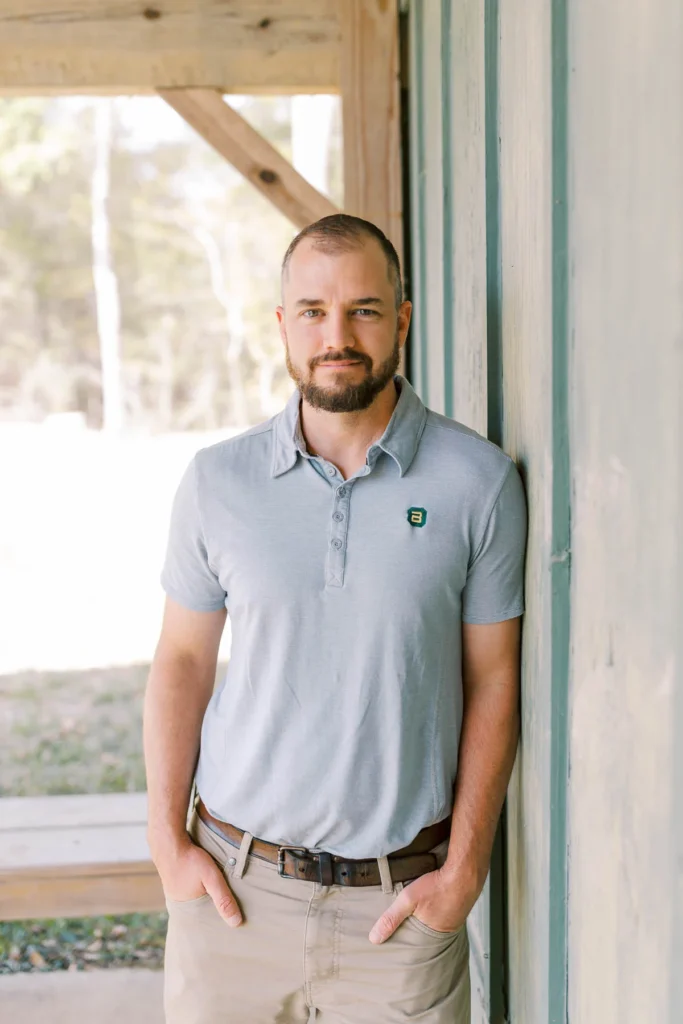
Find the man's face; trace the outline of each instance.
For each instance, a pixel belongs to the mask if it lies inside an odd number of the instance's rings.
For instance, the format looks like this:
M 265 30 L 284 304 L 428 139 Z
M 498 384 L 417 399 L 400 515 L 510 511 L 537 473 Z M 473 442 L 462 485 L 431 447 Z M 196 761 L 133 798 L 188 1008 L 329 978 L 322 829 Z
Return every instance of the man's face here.
M 394 288 L 389 276 L 386 258 L 378 242 L 371 237 L 349 252 L 327 254 L 315 248 L 315 238 L 302 241 L 293 253 L 283 281 L 283 304 L 277 311 L 281 336 L 285 346 L 288 372 L 310 406 L 332 412 L 354 412 L 367 408 L 392 379 L 398 368 L 400 349 L 405 342 L 410 320 L 411 303 L 405 302 L 396 310 Z

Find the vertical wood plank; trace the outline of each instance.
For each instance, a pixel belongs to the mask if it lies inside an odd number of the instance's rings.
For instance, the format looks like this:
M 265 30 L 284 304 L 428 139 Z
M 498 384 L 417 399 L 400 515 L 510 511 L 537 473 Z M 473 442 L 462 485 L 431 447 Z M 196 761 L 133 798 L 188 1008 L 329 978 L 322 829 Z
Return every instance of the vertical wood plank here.
M 452 411 L 448 414 L 486 436 L 487 430 L 486 280 L 485 130 L 484 13 L 484 7 L 480 0 L 461 0 L 453 4 L 450 26 L 451 95 L 448 107 L 451 113 L 447 143 L 451 149 L 450 167 L 451 171 L 452 211 L 451 232 L 445 243 L 451 250 L 453 288 L 450 293 L 445 289 L 444 302 L 451 307 L 452 335 L 444 340 L 452 352 L 451 374 Z
M 342 0 L 338 6 L 341 37 L 341 79 L 343 118 L 345 211 L 372 221 L 385 231 L 402 257 L 403 241 L 400 118 L 398 6 L 394 0 Z
M 522 5 L 500 4 L 498 92 L 500 147 L 500 207 L 503 446 L 518 462 L 524 477 L 529 505 L 529 535 L 526 576 L 526 609 L 522 663 L 522 711 L 521 740 L 507 805 L 510 1016 L 516 1022 L 544 1024 L 549 1021 L 550 825 L 552 629 L 553 599 L 550 574 L 553 534 L 552 482 L 553 466 L 552 350 L 551 87 L 551 39 L 550 6 L 545 0 L 530 0 Z
M 424 391 L 429 407 L 440 413 L 445 413 L 444 358 L 444 282 L 443 268 L 444 246 L 444 203 L 442 93 L 441 39 L 442 9 L 440 0 L 430 0 L 420 8 L 422 47 L 421 61 L 422 83 L 422 105 L 418 115 L 421 119 L 422 149 L 420 156 L 423 196 L 422 220 L 420 230 L 424 237 L 422 259 L 423 285 L 421 323 L 423 334 L 420 340 L 423 355 Z
M 442 0 L 428 0 L 423 4 L 410 4 L 410 82 L 412 233 L 414 318 L 411 337 L 414 384 L 424 402 L 437 412 L 445 413 L 444 354 L 444 209 L 442 86 L 445 77 L 442 68 L 443 51 L 441 38 Z
M 572 445 L 574 464 L 570 837 L 569 1018 L 587 1024 L 616 1020 L 623 1024 L 681 1020 L 683 937 L 681 926 L 681 820 L 680 737 L 683 683 L 683 532 L 683 186 L 683 8 L 678 0 L 569 6 L 573 72 L 571 92 L 573 322 L 572 395 Z
M 484 6 L 477 0 L 441 1 L 441 99 L 443 162 L 443 253 L 442 268 L 443 290 L 443 351 L 444 405 L 446 414 L 486 435 L 488 427 L 487 402 L 485 133 Z M 472 1024 L 487 1024 L 502 1021 L 502 947 L 491 940 L 501 935 L 503 907 L 500 873 L 493 871 L 468 919 L 472 997 Z
M 427 296 L 426 253 L 428 242 L 425 226 L 426 216 L 427 174 L 423 109 L 425 105 L 424 84 L 424 30 L 422 5 L 411 4 L 408 11 L 409 107 L 409 124 L 410 148 L 409 157 L 410 179 L 410 216 L 412 268 L 411 274 L 413 313 L 409 342 L 411 353 L 412 384 L 425 403 L 429 404 L 427 365 L 426 327 Z

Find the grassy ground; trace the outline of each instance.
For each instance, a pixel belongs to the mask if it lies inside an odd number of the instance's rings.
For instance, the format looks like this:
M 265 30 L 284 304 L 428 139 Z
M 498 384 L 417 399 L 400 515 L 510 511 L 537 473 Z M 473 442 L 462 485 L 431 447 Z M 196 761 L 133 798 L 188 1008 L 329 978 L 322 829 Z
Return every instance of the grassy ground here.
M 140 791 L 145 789 L 141 728 L 143 694 L 149 665 L 137 665 L 75 672 L 26 672 L 0 678 L 0 747 L 4 752 L 0 796 L 21 796 Z
M 0 796 L 21 796 L 142 791 L 145 787 L 142 741 L 142 702 L 149 665 L 139 665 L 70 672 L 24 672 L 0 677 L 0 749 L 3 753 Z M 40 921 L 0 922 L 0 974 L 37 970 L 79 970 L 91 967 L 132 966 L 158 967 L 162 965 L 167 915 L 157 914 Z

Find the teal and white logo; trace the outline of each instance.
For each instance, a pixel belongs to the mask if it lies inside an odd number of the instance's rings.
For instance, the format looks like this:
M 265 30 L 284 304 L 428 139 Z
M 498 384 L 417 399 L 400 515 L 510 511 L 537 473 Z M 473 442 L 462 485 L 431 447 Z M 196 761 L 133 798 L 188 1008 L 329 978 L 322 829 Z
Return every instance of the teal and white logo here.
M 422 527 L 425 525 L 427 518 L 427 512 L 424 508 L 412 507 L 407 510 L 407 518 L 410 525 L 417 527 Z

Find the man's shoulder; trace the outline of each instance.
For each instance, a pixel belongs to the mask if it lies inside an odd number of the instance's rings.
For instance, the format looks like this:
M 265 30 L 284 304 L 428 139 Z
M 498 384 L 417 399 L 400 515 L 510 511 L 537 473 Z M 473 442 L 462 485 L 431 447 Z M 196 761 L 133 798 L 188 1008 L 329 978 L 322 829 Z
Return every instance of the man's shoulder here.
M 500 447 L 483 436 L 473 429 L 455 420 L 428 409 L 422 441 L 437 457 L 444 460 L 445 467 L 461 470 L 465 469 L 470 473 L 482 478 L 490 477 L 494 479 L 503 480 L 514 461 Z
M 199 469 L 204 472 L 210 472 L 232 466 L 238 467 L 246 461 L 252 464 L 255 459 L 263 458 L 270 459 L 271 451 L 271 437 L 277 415 L 267 420 L 239 433 L 198 450 L 195 457 Z

